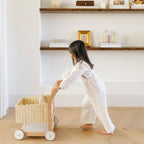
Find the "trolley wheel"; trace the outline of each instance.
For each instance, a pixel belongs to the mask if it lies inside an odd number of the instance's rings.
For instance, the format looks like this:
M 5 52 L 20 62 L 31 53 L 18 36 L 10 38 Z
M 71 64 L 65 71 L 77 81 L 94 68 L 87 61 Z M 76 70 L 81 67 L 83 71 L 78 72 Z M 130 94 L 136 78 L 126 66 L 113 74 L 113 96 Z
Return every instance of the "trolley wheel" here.
M 55 115 L 54 126 L 56 126 L 57 125 L 59 121 L 57 117 Z
M 55 132 L 51 131 L 47 131 L 49 132 L 46 132 L 45 137 L 47 140 L 51 141 L 55 139 Z
M 16 130 L 14 135 L 17 140 L 22 140 L 24 138 L 24 134 L 23 130 L 19 129 L 20 130 Z

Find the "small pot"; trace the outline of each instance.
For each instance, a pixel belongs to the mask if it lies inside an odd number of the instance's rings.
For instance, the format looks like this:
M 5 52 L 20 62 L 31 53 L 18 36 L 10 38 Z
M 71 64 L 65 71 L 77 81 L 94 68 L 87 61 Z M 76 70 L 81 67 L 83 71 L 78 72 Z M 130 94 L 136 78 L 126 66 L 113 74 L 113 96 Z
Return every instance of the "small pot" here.
M 50 2 L 52 7 L 55 8 L 60 8 L 62 1 L 63 0 L 51 0 Z

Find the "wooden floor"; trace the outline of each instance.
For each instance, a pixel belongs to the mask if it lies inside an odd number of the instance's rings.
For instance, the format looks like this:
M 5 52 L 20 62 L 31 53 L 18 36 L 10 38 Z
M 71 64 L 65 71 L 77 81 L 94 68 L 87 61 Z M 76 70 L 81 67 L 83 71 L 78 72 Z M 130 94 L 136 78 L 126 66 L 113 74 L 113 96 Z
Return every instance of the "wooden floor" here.
M 113 136 L 100 135 L 97 131 L 98 129 L 103 128 L 97 118 L 97 120 L 95 126 L 95 130 L 91 131 L 83 131 L 79 128 L 80 122 L 79 123 L 80 115 L 80 108 L 56 108 L 56 114 L 59 119 L 59 123 L 55 129 L 56 136 L 55 140 L 50 142 L 44 139 L 46 138 L 42 137 L 27 137 L 22 140 L 19 141 L 14 139 L 14 133 L 17 128 L 21 128 L 21 124 L 16 124 L 15 121 L 14 108 L 9 108 L 7 116 L 3 118 L 5 119 L 0 120 L 0 144 L 45 144 L 49 143 L 56 144 L 144 144 L 144 108 L 109 108 L 109 113 L 112 120 L 116 127 L 116 128 L 115 132 Z

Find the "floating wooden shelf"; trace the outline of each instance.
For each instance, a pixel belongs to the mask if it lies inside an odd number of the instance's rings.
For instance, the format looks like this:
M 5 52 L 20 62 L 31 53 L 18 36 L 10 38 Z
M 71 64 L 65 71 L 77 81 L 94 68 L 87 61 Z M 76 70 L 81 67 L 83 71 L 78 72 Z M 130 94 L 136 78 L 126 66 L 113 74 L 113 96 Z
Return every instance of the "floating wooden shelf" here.
M 89 8 L 40 8 L 40 12 L 42 13 L 46 13 L 61 12 L 95 12 L 102 11 L 105 12 L 103 11 L 110 12 L 115 12 L 130 11 L 144 11 L 144 9 L 103 9 Z
M 137 11 L 141 12 L 142 11 L 143 13 L 144 9 L 104 9 L 88 8 L 40 8 L 40 12 L 43 13 L 58 13 L 65 12 L 63 13 L 68 12 L 102 12 L 100 11 L 105 12 L 126 12 L 124 11 L 133 12 Z M 93 47 L 87 47 L 87 50 L 144 50 L 144 47 L 130 47 L 114 48 L 109 48 Z M 41 47 L 40 50 L 68 50 L 68 48 L 52 47 Z
M 87 47 L 87 50 L 144 50 L 144 47 L 128 47 L 114 48 L 109 48 L 95 47 Z M 68 48 L 64 48 L 52 47 L 41 47 L 40 50 L 68 50 Z

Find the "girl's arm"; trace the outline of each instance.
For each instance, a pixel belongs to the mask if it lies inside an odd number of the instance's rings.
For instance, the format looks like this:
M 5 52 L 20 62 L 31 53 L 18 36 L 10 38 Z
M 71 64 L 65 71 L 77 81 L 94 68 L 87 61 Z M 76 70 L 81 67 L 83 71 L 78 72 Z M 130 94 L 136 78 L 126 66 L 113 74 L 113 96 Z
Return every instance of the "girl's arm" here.
M 75 66 L 73 66 L 69 75 L 63 79 L 64 80 L 60 83 L 59 88 L 59 89 L 63 89 L 67 88 L 76 80 L 85 72 L 86 68 L 86 66 L 82 63 L 78 62 Z
M 61 80 L 62 80 L 69 76 L 69 74 L 70 74 L 73 67 L 70 68 L 62 75 Z
M 60 80 L 56 81 L 56 82 L 53 87 L 51 91 L 51 96 L 54 97 L 57 93 L 59 89 L 63 89 L 67 88 L 77 79 L 85 72 L 86 68 L 86 66 L 80 63 L 77 63 L 76 65 L 66 71 L 62 76 Z
M 56 81 L 56 82 L 53 87 L 51 91 L 51 96 L 55 96 L 59 89 L 59 86 L 62 81 L 63 80 L 60 80 Z

